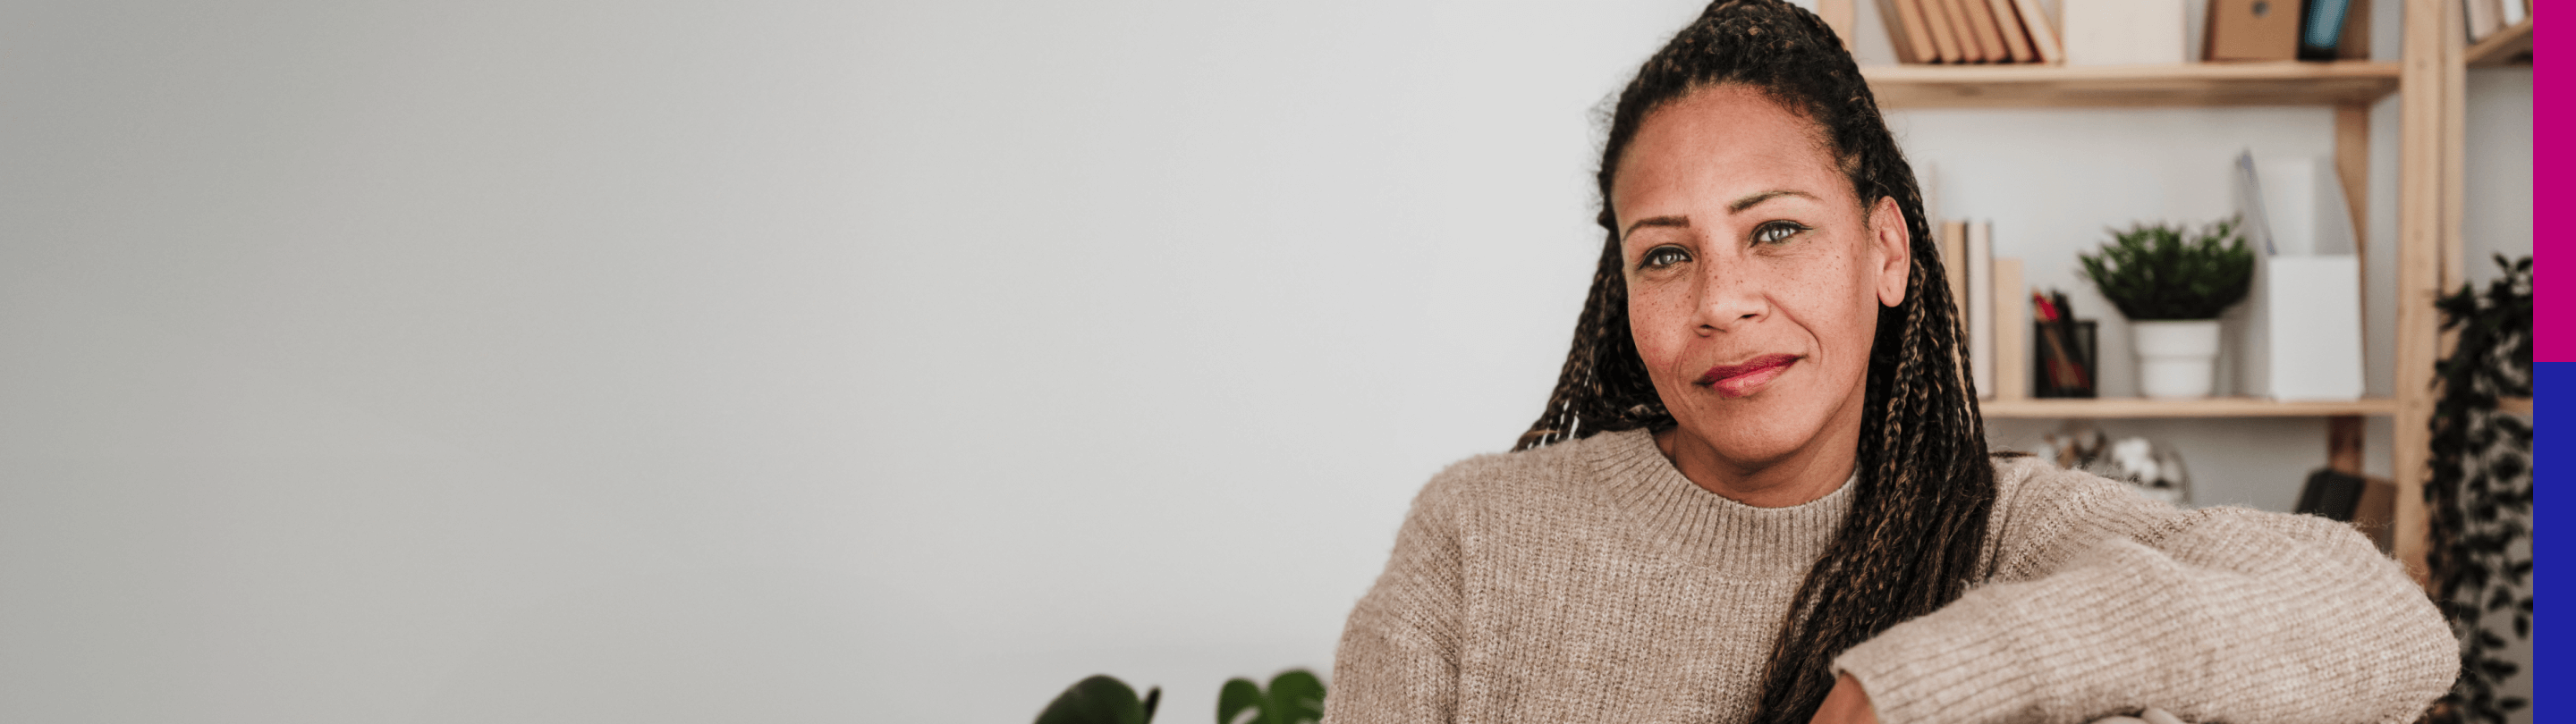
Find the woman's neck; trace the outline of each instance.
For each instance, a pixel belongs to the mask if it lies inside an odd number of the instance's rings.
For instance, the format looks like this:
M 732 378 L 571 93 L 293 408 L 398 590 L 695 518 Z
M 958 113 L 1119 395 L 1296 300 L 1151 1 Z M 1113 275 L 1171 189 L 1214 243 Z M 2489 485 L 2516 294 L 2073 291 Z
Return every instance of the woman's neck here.
M 1703 440 L 1677 426 L 1654 433 L 1655 442 L 1663 454 L 1684 477 L 1705 490 L 1749 506 L 1767 508 L 1789 507 L 1810 502 L 1832 493 L 1849 480 L 1856 466 L 1857 425 L 1849 434 L 1820 436 L 1820 445 L 1812 444 L 1777 459 L 1752 463 L 1727 460 Z

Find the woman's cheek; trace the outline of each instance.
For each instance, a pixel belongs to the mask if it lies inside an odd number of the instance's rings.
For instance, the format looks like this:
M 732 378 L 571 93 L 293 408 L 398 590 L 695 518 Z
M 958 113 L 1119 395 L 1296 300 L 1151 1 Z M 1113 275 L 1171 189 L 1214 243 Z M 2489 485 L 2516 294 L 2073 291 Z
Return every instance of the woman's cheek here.
M 1663 290 L 1646 287 L 1643 295 L 1633 296 L 1629 312 L 1632 336 L 1638 345 L 1638 351 L 1652 378 L 1660 386 L 1668 382 L 1675 365 L 1684 354 L 1691 337 L 1689 301 Z

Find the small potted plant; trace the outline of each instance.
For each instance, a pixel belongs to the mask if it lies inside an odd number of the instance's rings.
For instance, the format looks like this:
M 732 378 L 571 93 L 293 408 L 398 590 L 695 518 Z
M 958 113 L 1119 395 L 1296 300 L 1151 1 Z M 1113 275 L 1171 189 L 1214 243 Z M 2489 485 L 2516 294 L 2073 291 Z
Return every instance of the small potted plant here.
M 2220 342 L 2219 314 L 2248 296 L 2256 261 L 2238 230 L 2238 219 L 2232 218 L 2210 224 L 2193 234 L 2178 226 L 2139 223 L 2124 231 L 2112 231 L 2113 240 L 2093 254 L 2078 254 L 2083 273 L 2128 320 L 2139 365 L 2141 394 L 2153 398 L 2193 398 L 2210 396 L 2214 389 L 2214 365 Z

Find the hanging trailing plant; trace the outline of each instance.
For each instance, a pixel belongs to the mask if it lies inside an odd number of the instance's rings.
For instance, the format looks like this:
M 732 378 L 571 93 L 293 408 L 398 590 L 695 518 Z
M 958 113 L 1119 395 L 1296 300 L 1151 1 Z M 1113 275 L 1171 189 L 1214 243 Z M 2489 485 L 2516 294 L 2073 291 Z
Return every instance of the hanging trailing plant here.
M 2532 497 L 2530 423 L 2499 410 L 2499 398 L 2532 396 L 2533 304 L 2531 258 L 2509 261 L 2499 255 L 2495 260 L 2507 272 L 2480 293 L 2468 285 L 2438 301 L 2445 331 L 2457 331 L 2455 351 L 2436 365 L 2441 391 L 2431 423 L 2431 477 L 2423 492 L 2431 518 L 2428 563 L 2437 585 L 2437 598 L 2461 643 L 2461 671 L 2454 687 L 2425 718 L 2442 724 L 2499 723 L 2529 703 L 2521 697 L 2498 696 L 2499 687 L 2519 672 L 2520 666 L 2502 655 L 2509 641 L 2487 626 L 2492 615 L 2507 614 L 2515 638 L 2528 639 L 2534 606 L 2528 583 L 2533 564 L 2526 546 Z

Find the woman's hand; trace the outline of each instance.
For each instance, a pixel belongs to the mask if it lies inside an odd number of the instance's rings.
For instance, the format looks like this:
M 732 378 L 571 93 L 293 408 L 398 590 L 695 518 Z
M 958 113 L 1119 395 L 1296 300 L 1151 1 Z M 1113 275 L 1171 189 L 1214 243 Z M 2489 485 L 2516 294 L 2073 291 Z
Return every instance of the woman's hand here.
M 1840 675 L 1809 724 L 1877 724 L 1870 700 L 1858 681 L 1848 673 Z

